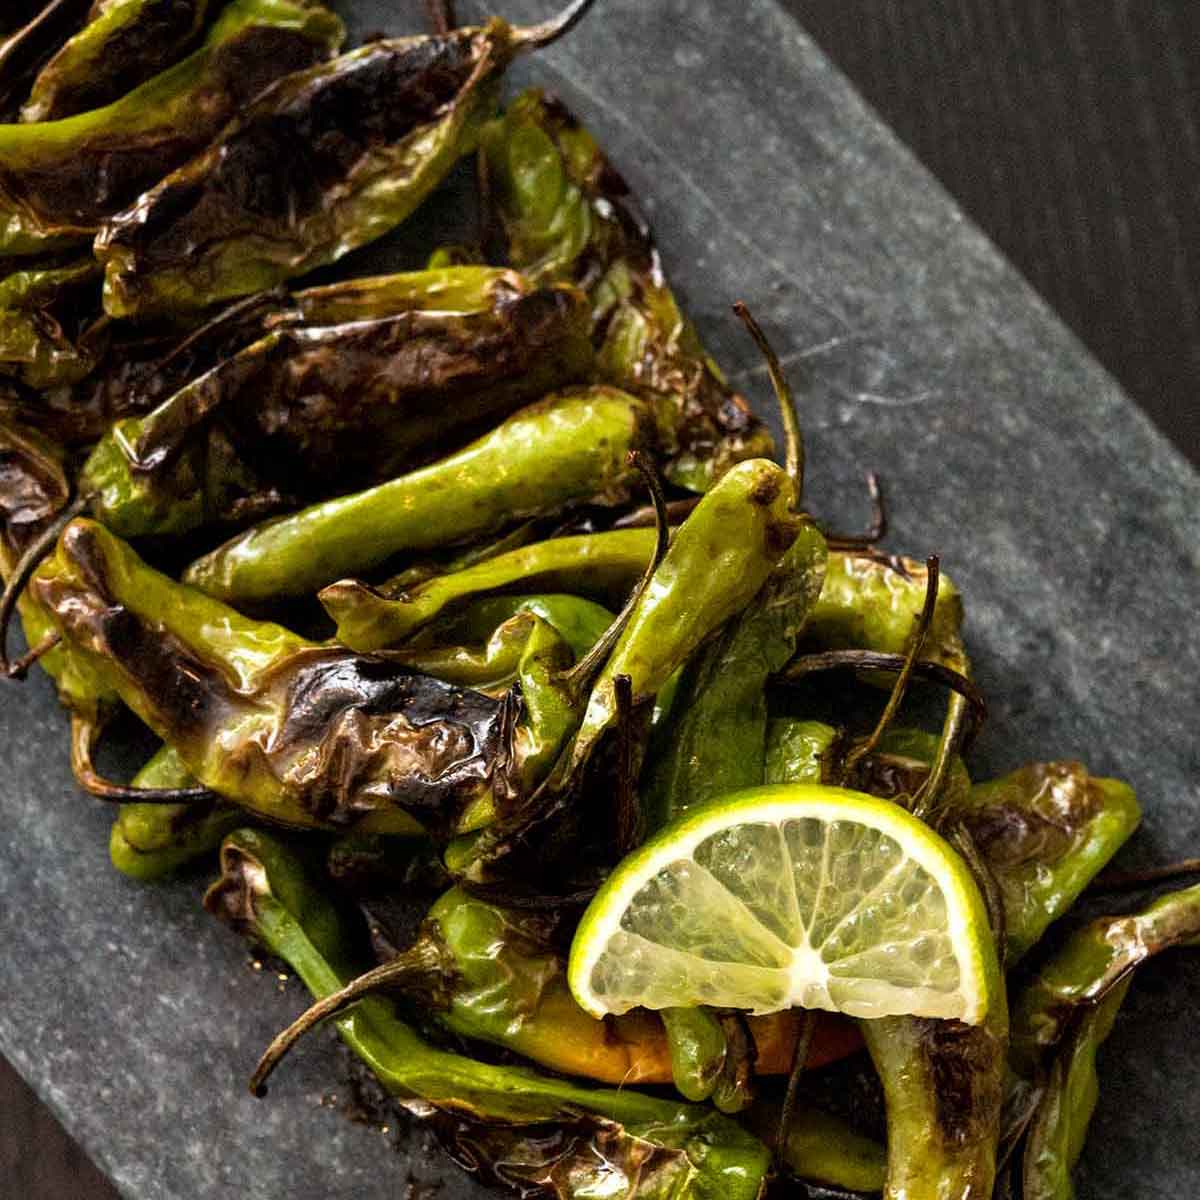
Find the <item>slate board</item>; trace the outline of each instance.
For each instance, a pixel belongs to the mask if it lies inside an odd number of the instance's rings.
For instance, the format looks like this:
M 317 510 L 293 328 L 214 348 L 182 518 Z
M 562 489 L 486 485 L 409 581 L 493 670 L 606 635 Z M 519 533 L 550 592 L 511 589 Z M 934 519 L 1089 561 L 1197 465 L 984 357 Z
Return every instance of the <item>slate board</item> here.
M 812 385 L 804 403 L 813 505 L 832 526 L 857 527 L 868 517 L 860 472 L 871 465 L 887 473 L 892 517 L 891 548 L 937 553 L 967 596 L 969 645 L 993 715 L 972 765 L 980 778 L 1034 758 L 1083 757 L 1096 772 L 1119 774 L 1136 783 L 1147 817 L 1125 863 L 1166 860 L 1200 845 L 1200 756 L 1194 733 L 1200 695 L 1200 653 L 1190 631 L 1200 551 L 1200 480 L 856 96 L 792 20 L 768 0 L 604 0 L 571 40 L 515 73 L 557 88 L 598 135 L 650 211 L 668 267 L 718 358 L 765 404 L 765 377 L 727 304 L 739 296 L 753 305 L 795 371 L 807 367 Z M 44 678 L 0 696 L 0 811 L 9 834 L 0 856 L 0 1047 L 123 1191 L 136 1200 L 238 1196 L 245 1200 L 360 1200 L 407 1195 L 406 1184 L 444 1181 L 432 1194 L 449 1199 L 483 1194 L 412 1133 L 399 1160 L 389 1139 L 322 1106 L 339 1075 L 333 1044 L 316 1038 L 287 1065 L 266 1103 L 245 1094 L 245 1074 L 264 1043 L 302 1004 L 300 993 L 250 970 L 243 946 L 198 910 L 199 880 L 142 888 L 113 873 L 106 859 L 108 812 L 77 794 L 69 778 L 64 720 Z M 1200 991 L 1200 961 L 1179 955 L 1142 973 L 1103 1056 L 1103 1095 L 1079 1181 L 1083 1199 L 1200 1195 L 1200 1163 L 1194 1151 L 1200 1081 L 1193 999 Z M 397 14 L 420 7 L 364 0 L 352 6 L 355 32 L 413 29 Z M 542 0 L 505 0 L 505 15 L 517 21 L 544 17 Z

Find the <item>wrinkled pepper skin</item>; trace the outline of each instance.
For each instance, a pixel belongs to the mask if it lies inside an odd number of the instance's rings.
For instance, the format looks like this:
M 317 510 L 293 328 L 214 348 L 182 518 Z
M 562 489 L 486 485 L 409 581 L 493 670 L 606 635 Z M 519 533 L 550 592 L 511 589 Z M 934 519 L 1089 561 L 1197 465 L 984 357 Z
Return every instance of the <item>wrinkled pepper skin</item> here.
M 520 32 L 495 19 L 483 28 L 455 30 L 443 36 L 380 40 L 353 51 L 328 64 L 297 73 L 245 109 L 204 152 L 144 193 L 129 209 L 107 222 L 96 242 L 96 255 L 105 266 L 105 310 L 126 317 L 204 307 L 224 299 L 261 291 L 337 259 L 399 225 L 417 208 L 461 156 L 474 150 L 480 126 L 495 108 L 501 75 L 522 44 Z
M 838 737 L 837 730 L 823 722 L 802 720 L 789 717 L 775 717 L 768 722 L 763 783 L 774 784 L 791 782 L 806 783 L 829 783 L 831 776 L 832 756 L 836 748 Z
M 80 310 L 87 311 L 89 294 L 94 292 L 99 270 L 93 260 L 86 258 L 63 265 L 14 271 L 0 280 L 0 373 L 14 377 L 29 387 L 38 389 L 80 380 L 94 368 L 105 348 L 105 336 L 79 319 Z
M 0 577 L 7 580 L 27 546 L 68 503 L 71 492 L 59 449 L 36 432 L 12 423 L 0 422 Z M 74 715 L 96 725 L 103 715 L 114 710 L 120 698 L 90 661 L 64 642 L 40 657 L 39 666 L 54 680 L 60 701 Z M 18 608 L 28 647 L 36 646 L 56 630 L 50 615 L 27 588 L 19 597 Z
M 903 558 L 904 573 L 874 558 L 834 551 L 829 557 L 823 590 L 812 610 L 803 643 L 824 649 L 867 649 L 903 655 L 907 652 L 918 624 L 925 597 L 927 573 L 926 564 Z M 932 624 L 926 637 L 922 657 L 967 675 L 969 668 L 961 638 L 963 611 L 961 593 L 945 573 L 940 574 Z M 868 673 L 864 678 L 890 689 L 895 677 Z
M 572 282 L 586 288 L 592 301 L 600 374 L 616 386 L 650 390 L 668 397 L 678 409 L 677 438 L 665 453 L 665 474 L 673 484 L 704 492 L 735 461 L 772 455 L 771 436 L 737 393 L 729 387 L 665 282 L 661 263 L 648 228 L 631 203 L 628 186 L 603 155 L 593 137 L 560 102 L 533 88 L 514 100 L 503 117 L 487 125 L 482 138 L 492 195 L 508 237 L 510 262 L 540 281 Z
M 61 45 L 78 31 L 86 21 L 91 0 L 7 0 L 0 14 L 0 120 L 7 122 L 16 119 L 20 106 L 38 72 Z
M 643 784 L 646 808 L 654 829 L 680 813 L 717 795 L 764 783 L 768 719 L 766 696 L 767 681 L 790 660 L 810 609 L 822 589 L 827 553 L 825 539 L 813 523 L 801 523 L 795 540 L 749 605 L 730 620 L 720 634 L 685 666 L 668 720 L 657 737 L 662 749 L 648 765 Z
M 122 804 L 110 834 L 109 851 L 112 865 L 124 875 L 142 882 L 156 881 L 170 876 L 204 856 L 214 854 L 227 834 L 246 824 L 246 811 L 214 797 L 210 800 L 183 804 Z M 174 749 L 164 745 L 132 779 L 133 786 L 148 788 L 185 788 L 195 786 L 195 779 Z
M 432 460 L 531 400 L 587 374 L 591 359 L 585 300 L 578 291 L 547 288 L 531 294 L 499 297 L 493 308 L 467 313 L 409 311 L 377 319 L 276 330 L 200 377 L 144 417 L 119 420 L 92 453 L 82 473 L 81 487 L 94 494 L 93 513 L 122 537 L 183 533 L 205 525 L 236 522 L 388 478 Z
M 796 540 L 812 528 L 810 522 L 793 511 L 796 499 L 792 482 L 783 469 L 766 459 L 752 459 L 734 465 L 704 496 L 671 538 L 670 545 L 593 687 L 581 729 L 573 747 L 573 762 L 580 765 L 617 716 L 614 680 L 621 675 L 629 677 L 634 706 L 653 698 L 705 640 L 749 604 Z
M 464 1120 L 522 1125 L 562 1122 L 577 1126 L 580 1112 L 598 1117 L 604 1154 L 597 1158 L 587 1145 L 570 1148 L 579 1159 L 556 1159 L 560 1170 L 544 1176 L 564 1199 L 583 1200 L 601 1184 L 611 1185 L 614 1170 L 629 1170 L 631 1181 L 654 1159 L 651 1200 L 758 1200 L 770 1162 L 765 1146 L 730 1121 L 705 1109 L 658 1099 L 628 1089 L 592 1089 L 517 1067 L 488 1065 L 430 1046 L 397 1018 L 388 1002 L 368 997 L 335 1020 L 340 1035 L 393 1095 L 404 1101 L 423 1101 Z M 267 835 L 244 830 L 228 837 L 222 851 L 223 875 L 206 896 L 206 906 L 246 936 L 286 960 L 318 999 L 342 988 L 356 973 L 347 961 L 347 948 L 356 943 L 351 929 L 306 877 L 295 857 Z M 521 1158 L 513 1159 L 513 1130 L 492 1129 L 501 1142 L 493 1148 L 511 1179 L 520 1179 Z M 492 1143 L 476 1139 L 471 1144 L 480 1151 Z
M 1100 1091 L 1095 1061 L 1099 1048 L 1109 1035 L 1132 980 L 1130 976 L 1115 985 L 1099 1003 L 1085 1011 L 1050 1068 L 1038 1110 L 1031 1124 L 1022 1158 L 1022 1200 L 1074 1200 L 1075 1192 L 1070 1175 L 1082 1152 Z
M 1137 828 L 1141 811 L 1132 789 L 1118 780 L 1092 777 L 1080 762 L 1033 763 L 994 781 L 973 786 L 961 817 L 1000 887 L 1005 909 L 1008 958 L 1013 963 L 1037 943 L 1050 924 L 1062 916 Z
M 233 0 L 211 29 L 203 45 L 189 57 L 108 106 L 59 121 L 0 126 L 0 256 L 38 253 L 92 237 L 104 219 L 118 212 L 163 175 L 206 145 L 227 120 L 279 77 L 326 59 L 338 48 L 344 32 L 340 22 L 324 7 L 283 0 Z
M 496 700 L 343 648 L 314 644 L 275 624 L 253 621 L 144 565 L 130 548 L 94 522 L 80 519 L 66 527 L 55 554 L 40 567 L 29 587 L 68 641 L 160 738 L 172 745 L 198 782 L 267 820 L 302 827 L 396 833 L 457 829 L 471 811 L 489 812 L 509 766 L 515 707 L 510 698 Z
M 319 599 L 337 626 L 337 639 L 357 650 L 371 651 L 402 643 L 418 630 L 484 595 L 530 590 L 574 593 L 618 609 L 635 585 L 653 554 L 657 536 L 653 529 L 639 528 L 549 539 L 522 546 L 466 568 L 409 584 L 391 581 L 375 588 L 354 580 L 341 581 L 324 588 Z
M 185 576 L 186 582 L 230 603 L 254 603 L 278 597 L 307 594 L 343 577 L 374 568 L 398 553 L 422 551 L 484 537 L 505 525 L 586 502 L 615 503 L 625 500 L 638 473 L 628 460 L 629 452 L 654 446 L 652 415 L 640 401 L 615 389 L 599 386 L 554 395 L 522 410 L 471 445 L 439 462 L 368 490 L 324 502 L 252 528 L 192 564 Z
M 21 121 L 32 122 L 54 120 L 108 105 L 177 62 L 192 50 L 201 36 L 209 10 L 218 6 L 210 0 L 96 0 L 86 26 L 64 44 L 40 72 L 21 111 Z
M 1072 935 L 1020 993 L 1013 1011 L 1012 1063 L 1018 1074 L 1031 1079 L 1042 1062 L 1061 1043 L 1074 1017 L 1090 1006 L 1096 1005 L 1144 961 L 1167 949 L 1200 946 L 1200 884 L 1161 896 L 1142 910 L 1126 916 L 1100 917 Z

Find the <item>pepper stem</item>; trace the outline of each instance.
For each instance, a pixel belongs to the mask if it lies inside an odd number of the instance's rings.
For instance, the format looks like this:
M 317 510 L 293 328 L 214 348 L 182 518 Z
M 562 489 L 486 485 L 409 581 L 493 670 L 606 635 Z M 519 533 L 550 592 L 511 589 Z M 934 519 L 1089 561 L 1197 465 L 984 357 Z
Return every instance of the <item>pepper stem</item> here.
M 444 969 L 440 950 L 434 942 L 422 939 L 405 953 L 359 976 L 343 987 L 313 1004 L 290 1025 L 274 1038 L 260 1059 L 249 1081 L 251 1094 L 261 1098 L 267 1094 L 266 1081 L 294 1045 L 308 1032 L 321 1022 L 340 1013 L 353 1004 L 382 989 L 411 987 L 414 982 L 424 983 L 431 976 Z
M 592 6 L 595 0 L 574 0 L 555 17 L 543 23 L 515 31 L 515 41 L 520 49 L 539 49 L 550 45 L 568 34 L 584 17 Z
M 805 448 L 792 390 L 785 377 L 780 362 L 765 334 L 743 302 L 737 300 L 732 309 L 743 322 L 764 357 L 779 407 L 785 441 L 786 469 L 795 489 L 795 507 L 799 507 L 803 493 L 805 466 Z
M 938 592 L 939 576 L 939 557 L 931 554 L 927 559 L 927 584 L 923 607 L 914 634 L 912 642 L 905 656 L 904 664 L 895 682 L 884 710 L 868 738 L 853 748 L 847 755 L 842 765 L 842 779 L 846 778 L 857 762 L 873 750 L 893 719 L 903 699 L 918 659 L 922 651 L 932 620 Z
M 824 533 L 830 549 L 849 550 L 872 547 L 882 540 L 886 535 L 888 527 L 888 515 L 879 475 L 873 470 L 866 473 L 867 487 L 872 506 L 872 521 L 867 530 L 860 534 Z
M 806 675 L 827 670 L 842 669 L 900 672 L 908 661 L 907 656 L 866 650 L 849 649 L 818 652 L 795 657 L 771 682 L 787 686 L 797 683 Z M 967 676 L 940 663 L 921 659 L 913 665 L 912 674 L 926 681 L 941 684 L 963 697 L 970 707 L 971 723 L 965 730 L 964 746 L 969 746 L 975 740 L 987 717 L 986 700 L 982 692 Z
M 93 753 L 103 729 L 102 724 L 90 719 L 74 715 L 71 722 L 71 764 L 74 777 L 81 788 L 96 798 L 112 803 L 184 804 L 213 799 L 213 792 L 201 786 L 177 788 L 144 788 L 113 783 L 100 775 L 93 764 Z
M 63 510 L 26 549 L 17 563 L 0 597 L 0 674 L 9 678 L 20 678 L 24 673 L 21 667 L 21 659 L 16 665 L 10 661 L 7 651 L 8 630 L 19 599 L 30 579 L 44 558 L 52 552 L 63 529 L 67 524 L 84 510 L 91 497 L 81 496 Z
M 1168 864 L 1139 870 L 1123 872 L 1110 871 L 1098 875 L 1086 889 L 1089 894 L 1128 890 L 1156 883 L 1193 875 L 1200 874 L 1200 858 L 1191 858 Z
M 783 1155 L 788 1135 L 794 1116 L 800 1080 L 806 1067 L 815 1029 L 816 1015 L 812 1010 L 802 1009 L 782 1107 L 779 1120 L 777 1142 L 779 1156 Z
M 579 696 L 590 684 L 609 657 L 651 581 L 669 546 L 670 534 L 669 516 L 664 493 L 658 476 L 652 465 L 638 451 L 629 451 L 628 463 L 641 473 L 652 497 L 657 537 L 655 551 L 638 584 L 633 590 L 621 610 L 598 640 L 580 660 L 562 676 L 563 682 L 572 695 Z

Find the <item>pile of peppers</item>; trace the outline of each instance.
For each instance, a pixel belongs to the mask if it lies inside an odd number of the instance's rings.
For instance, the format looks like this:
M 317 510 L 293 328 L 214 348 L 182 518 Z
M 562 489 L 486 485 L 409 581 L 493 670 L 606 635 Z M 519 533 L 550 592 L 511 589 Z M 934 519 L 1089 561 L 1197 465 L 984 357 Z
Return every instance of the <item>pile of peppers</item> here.
M 1056 938 L 1052 927 L 1090 890 L 1140 820 L 1133 790 L 1074 761 L 1033 762 L 992 781 L 971 780 L 968 751 L 986 713 L 962 639 L 964 600 L 938 563 L 882 552 L 883 502 L 867 534 L 831 534 L 805 508 L 803 441 L 787 381 L 751 314 L 736 310 L 766 358 L 785 428 L 785 466 L 765 425 L 730 385 L 672 292 L 650 231 L 622 177 L 562 103 L 534 88 L 501 105 L 506 66 L 568 33 L 590 5 L 580 0 L 540 27 L 457 27 L 450 3 L 430 4 L 435 29 L 346 49 L 339 17 L 313 0 L 21 0 L 0 23 L 0 491 L 0 670 L 18 681 L 37 663 L 52 679 L 70 719 L 72 763 L 82 789 L 116 806 L 109 851 L 115 868 L 137 881 L 218 868 L 206 909 L 299 977 L 317 1002 L 246 1070 L 256 1093 L 303 1032 L 326 1020 L 412 1119 L 429 1121 L 460 1163 L 524 1196 L 754 1200 L 780 1181 L 826 1197 L 880 1194 L 892 1200 L 1065 1200 L 1097 1097 L 1097 1057 L 1139 963 L 1161 951 L 1200 944 L 1200 885 L 1164 892 Z M 980 1026 L 906 1017 L 862 1021 L 796 1011 L 761 1017 L 698 1006 L 594 1020 L 566 987 L 565 953 L 583 906 L 619 860 L 677 814 L 749 785 L 807 781 L 861 790 L 911 809 L 963 856 L 985 898 L 1009 993 Z M 438 203 L 440 184 L 470 156 L 479 182 L 479 244 L 431 247 L 424 270 L 314 284 L 304 278 Z M 135 715 L 163 744 L 130 782 L 103 777 L 94 751 L 120 713 Z M 6 635 L 19 619 L 28 652 L 11 659 Z

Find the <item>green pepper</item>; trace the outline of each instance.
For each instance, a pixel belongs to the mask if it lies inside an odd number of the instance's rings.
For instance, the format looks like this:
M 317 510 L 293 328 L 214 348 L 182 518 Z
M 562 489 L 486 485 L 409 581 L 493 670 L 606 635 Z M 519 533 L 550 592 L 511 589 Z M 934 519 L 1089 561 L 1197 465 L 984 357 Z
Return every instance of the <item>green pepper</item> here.
M 767 681 L 791 659 L 811 606 L 822 588 L 827 553 L 824 538 L 813 523 L 803 523 L 794 542 L 749 605 L 729 621 L 717 638 L 687 664 L 681 677 L 672 712 L 658 735 L 663 750 L 648 765 L 644 788 L 653 828 L 716 795 L 763 783 L 768 723 L 766 699 Z
M 414 309 L 372 319 L 278 329 L 224 361 L 141 418 L 120 419 L 92 453 L 81 474 L 81 489 L 91 494 L 94 515 L 123 537 L 182 533 L 201 526 L 264 515 L 284 505 L 330 496 L 352 485 L 389 478 L 463 442 L 470 433 L 552 389 L 586 375 L 591 358 L 585 302 L 579 293 L 562 288 L 515 295 L 503 288 L 489 307 L 463 313 Z M 351 308 L 350 297 L 342 291 L 326 298 L 306 296 L 297 309 Z M 365 292 L 364 311 L 380 301 Z
M 59 121 L 0 126 L 0 255 L 40 253 L 91 238 L 104 218 L 120 211 L 152 183 L 207 144 L 225 122 L 280 76 L 326 59 L 342 41 L 343 26 L 325 7 L 289 0 L 233 0 L 211 29 L 203 45 L 183 61 L 108 106 Z
M 1113 988 L 1147 959 L 1170 948 L 1200 945 L 1200 884 L 1163 895 L 1141 911 L 1127 916 L 1101 917 L 1074 933 L 1054 956 L 1041 967 L 1019 995 L 1013 1011 L 1012 1062 L 1017 1073 L 1029 1079 L 1060 1042 L 1078 1014 L 1103 1000 Z
M 1013 963 L 1040 939 L 1049 925 L 1067 911 L 1088 884 L 1132 834 L 1141 817 L 1134 791 L 1118 780 L 1093 778 L 1079 762 L 1029 764 L 995 781 L 974 785 L 960 815 L 999 886 L 1004 904 L 1008 959 Z
M 552 1175 L 558 1196 L 583 1198 L 612 1183 L 614 1171 L 653 1156 L 656 1170 L 635 1188 L 642 1200 L 757 1200 L 770 1162 L 764 1146 L 733 1123 L 707 1109 L 651 1098 L 632 1089 L 591 1089 L 517 1067 L 487 1065 L 428 1045 L 400 1020 L 386 1001 L 368 997 L 337 1018 L 337 1029 L 347 1045 L 365 1061 L 388 1091 L 402 1100 L 417 1100 L 468 1120 L 498 1122 L 516 1126 L 554 1122 L 577 1128 L 580 1111 L 600 1119 L 593 1132 L 604 1132 L 602 1159 L 585 1154 Z M 341 917 L 304 875 L 300 863 L 268 835 L 247 831 L 230 835 L 222 850 L 223 876 L 207 894 L 206 905 L 241 932 L 286 961 L 319 999 L 337 991 L 354 975 L 346 956 L 356 939 Z M 503 1157 L 508 1178 L 521 1181 L 524 1156 L 513 1156 L 513 1130 L 507 1130 L 495 1152 Z
M 371 569 L 398 553 L 426 550 L 488 535 L 506 524 L 589 501 L 613 504 L 627 497 L 636 472 L 628 460 L 629 452 L 654 443 L 651 414 L 642 402 L 615 389 L 599 386 L 555 395 L 522 410 L 471 445 L 441 461 L 365 491 L 324 502 L 252 528 L 192 564 L 184 577 L 190 584 L 232 603 L 250 603 L 288 595 L 303 595 L 350 574 Z
M 202 34 L 211 0 L 97 0 L 83 29 L 67 41 L 40 72 L 20 113 L 23 121 L 55 120 L 107 105 L 166 69 L 190 52 Z
M 444 680 L 489 692 L 508 687 L 518 676 L 523 655 L 537 617 L 555 630 L 579 660 L 596 643 L 612 623 L 613 615 L 601 606 L 574 596 L 489 597 L 473 604 L 456 619 L 427 630 L 403 648 L 389 651 L 388 660 L 410 666 Z M 477 648 L 480 638 L 487 639 Z
M 97 264 L 91 259 L 14 271 L 0 280 L 0 372 L 16 377 L 31 388 L 44 388 L 60 383 L 74 383 L 92 371 L 105 349 L 103 334 L 93 325 L 79 323 L 80 299 L 94 289 L 99 274 Z
M 354 580 L 340 581 L 321 590 L 320 601 L 336 623 L 338 640 L 360 651 L 370 651 L 401 643 L 419 629 L 481 596 L 518 590 L 575 593 L 617 607 L 634 586 L 654 548 L 656 535 L 653 529 L 637 528 L 549 539 L 522 546 L 458 570 L 408 583 L 408 576 L 399 576 L 376 588 Z
M 206 150 L 142 195 L 134 207 L 108 220 L 96 241 L 96 255 L 105 266 L 105 309 L 115 317 L 201 308 L 226 298 L 255 293 L 333 261 L 399 225 L 420 205 L 461 156 L 474 150 L 481 125 L 495 108 L 501 77 L 516 54 L 550 43 L 583 14 L 589 0 L 580 0 L 556 22 L 520 31 L 495 18 L 482 28 L 455 30 L 440 36 L 378 40 L 322 66 L 297 72 L 246 107 Z
M 140 881 L 154 881 L 168 876 L 205 855 L 215 852 L 225 835 L 246 823 L 246 812 L 214 796 L 208 800 L 184 804 L 152 804 L 128 803 L 121 805 L 110 835 L 109 851 L 113 866 L 124 874 Z M 186 788 L 195 786 L 195 780 L 173 747 L 163 746 L 134 777 L 132 786 L 145 789 Z
M 838 735 L 834 728 L 821 722 L 787 717 L 774 717 L 768 723 L 765 756 L 764 782 L 771 784 L 794 782 L 815 783 L 830 782 L 830 760 L 837 748 Z
M 1022 1200 L 1074 1200 L 1075 1192 L 1069 1175 L 1082 1153 L 1088 1127 L 1100 1093 L 1096 1065 L 1097 1051 L 1111 1031 L 1132 979 L 1128 976 L 1115 985 L 1101 1001 L 1084 1011 L 1048 1072 L 1038 1109 L 1031 1123 L 1022 1161 Z
M 676 439 L 665 450 L 665 474 L 672 483 L 703 492 L 734 461 L 772 454 L 771 437 L 740 395 L 730 388 L 665 282 L 661 262 L 648 229 L 629 201 L 628 188 L 589 134 L 560 102 L 533 88 L 516 98 L 502 117 L 485 127 L 481 141 L 486 160 L 491 193 L 508 236 L 510 262 L 540 281 L 572 282 L 586 288 L 591 299 L 601 375 L 616 386 L 654 391 L 670 398 L 679 411 Z
M 20 104 L 36 74 L 62 43 L 79 29 L 86 20 L 91 0 L 8 0 L 0 14 L 0 121 L 14 120 Z

